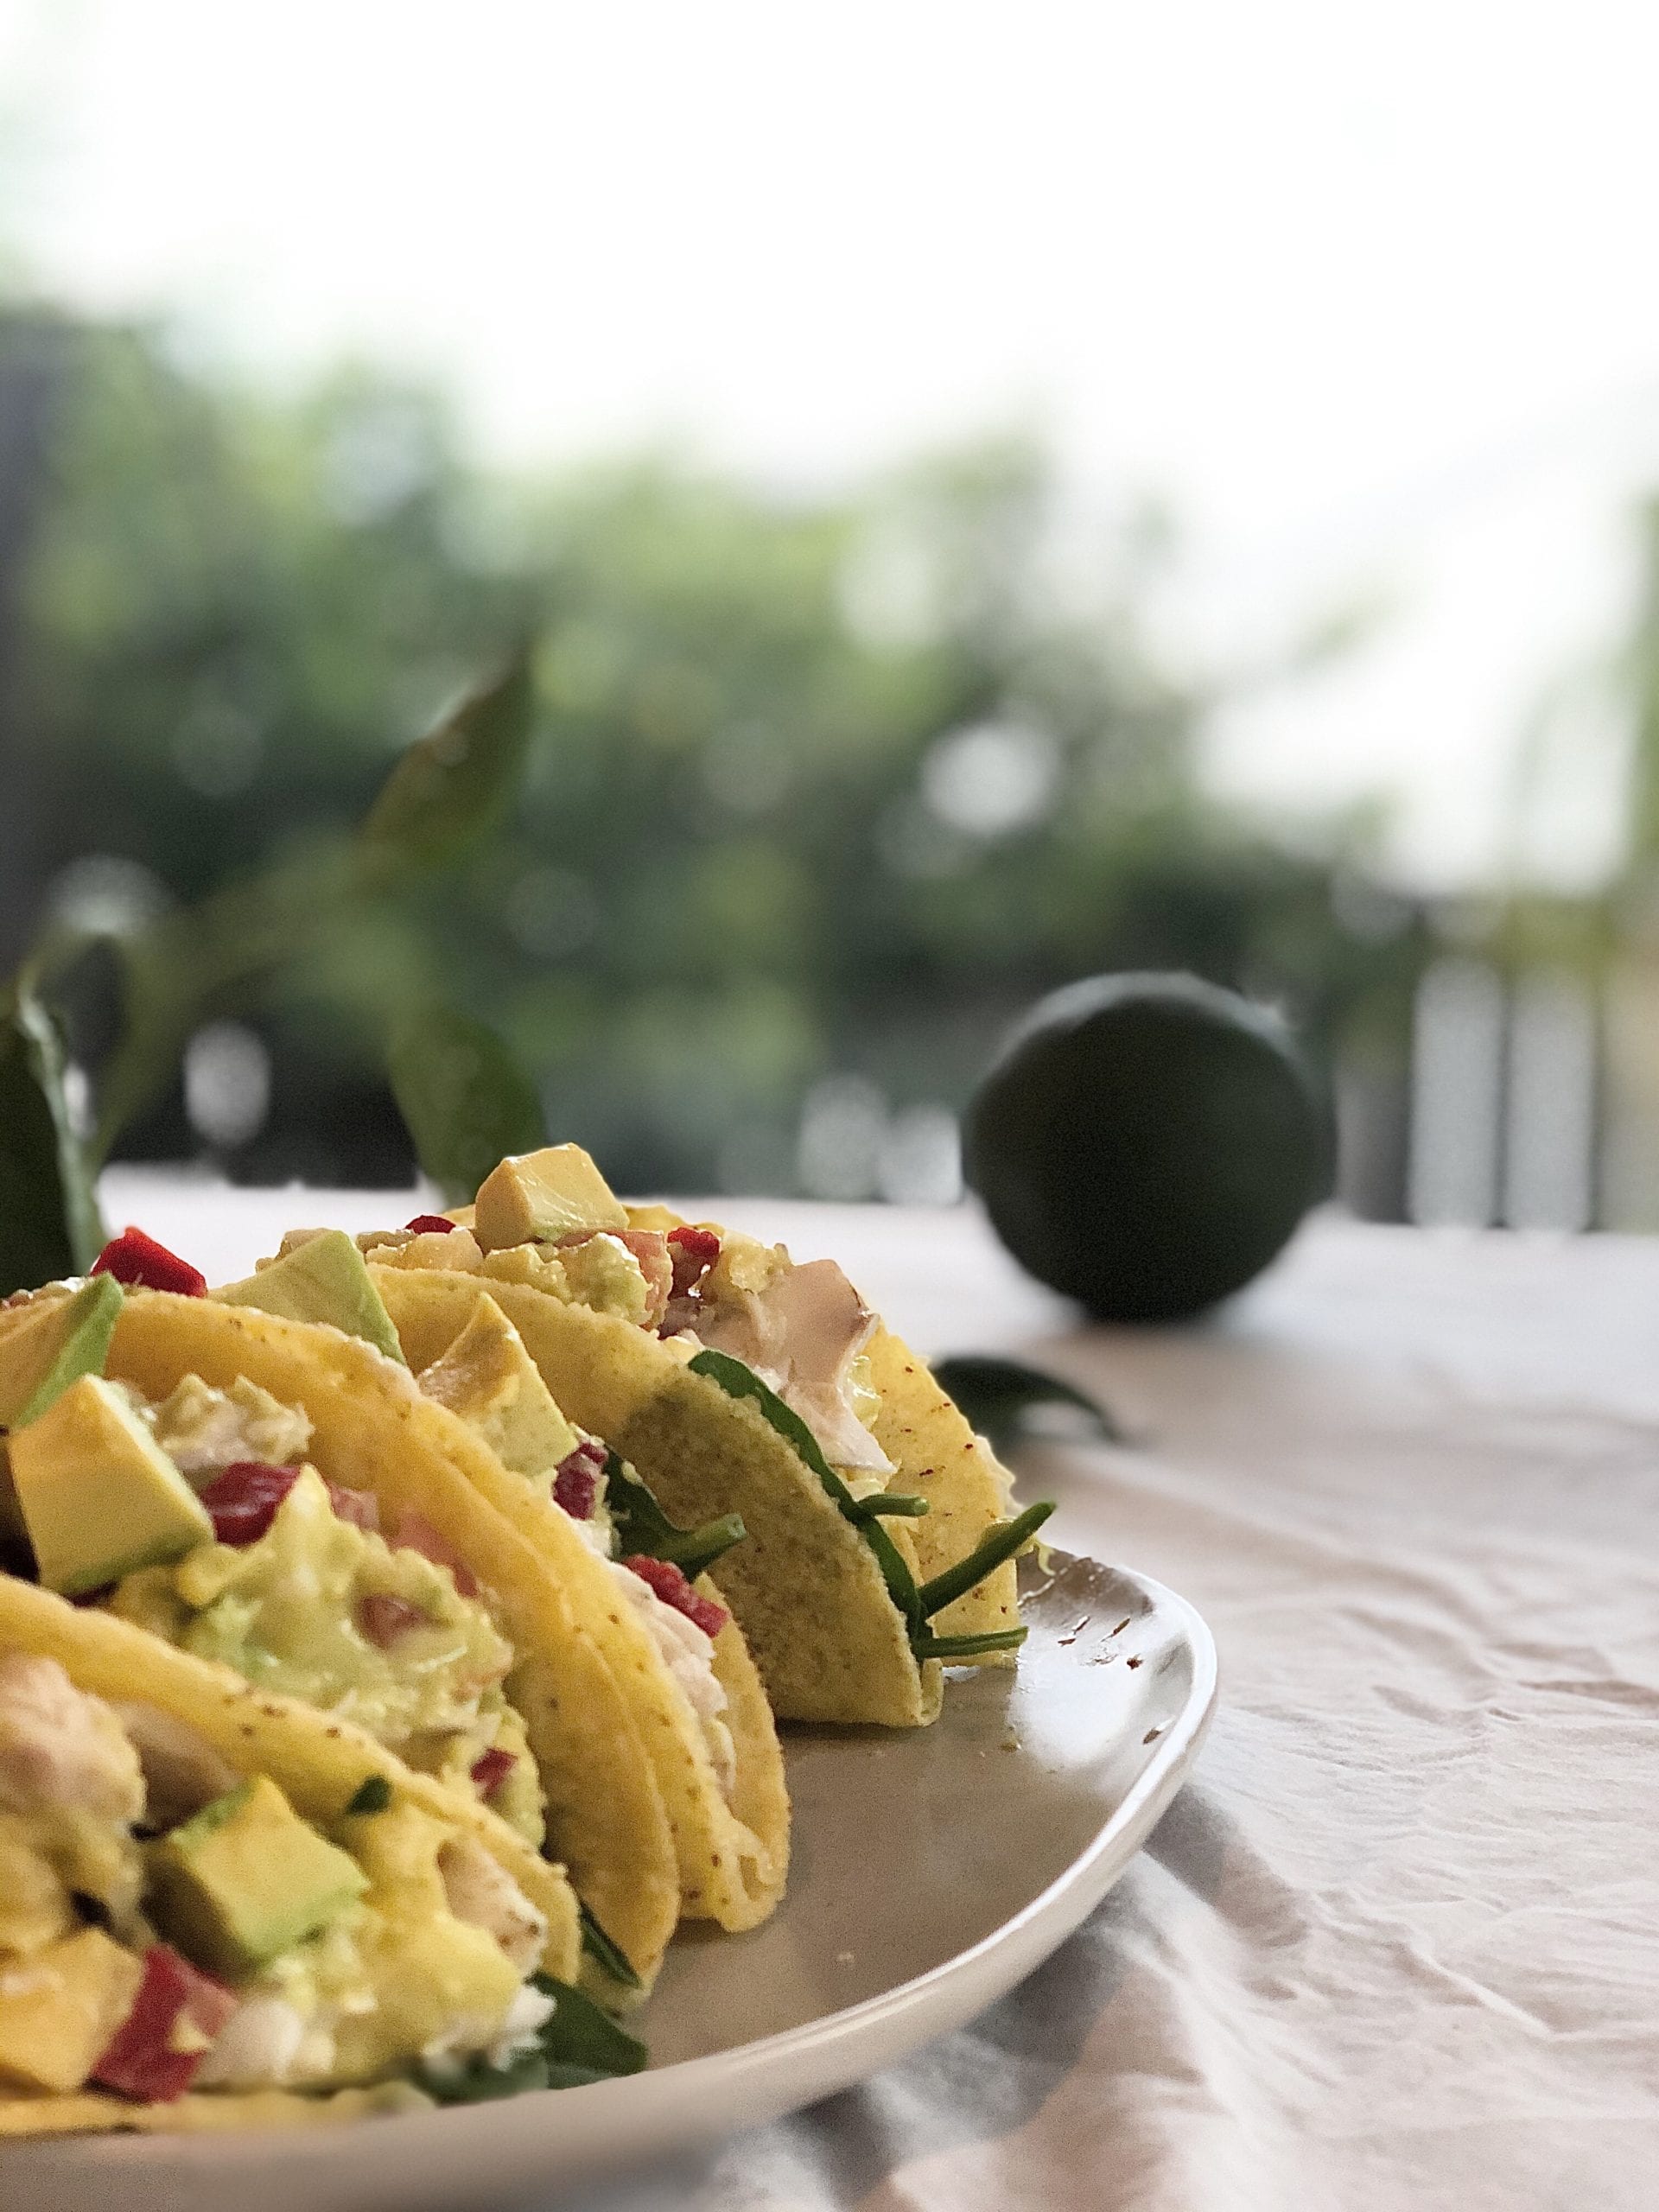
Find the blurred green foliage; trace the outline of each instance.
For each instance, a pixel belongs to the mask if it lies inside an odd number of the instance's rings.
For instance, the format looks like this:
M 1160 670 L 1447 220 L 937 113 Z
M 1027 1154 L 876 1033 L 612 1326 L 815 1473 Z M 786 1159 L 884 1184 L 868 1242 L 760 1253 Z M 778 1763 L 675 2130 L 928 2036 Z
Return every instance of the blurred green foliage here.
M 397 747 L 518 638 L 536 639 L 531 766 L 517 811 L 475 858 L 410 901 L 341 911 L 274 988 L 225 1002 L 267 1037 L 276 1071 L 270 1117 L 225 1163 L 247 1178 L 396 1179 L 409 1154 L 384 1077 L 385 1039 L 438 997 L 495 1025 L 539 1075 L 553 1132 L 584 1141 L 627 1186 L 791 1188 L 803 1099 L 828 1075 L 862 1076 L 891 1103 L 959 1106 L 1007 1018 L 1054 982 L 1104 966 L 1181 966 L 1277 999 L 1321 1035 L 1394 1052 L 1422 948 L 1421 925 L 1374 895 L 1349 855 L 1299 851 L 1218 816 L 1195 784 L 1195 742 L 1213 697 L 1159 652 L 1147 616 L 1165 556 L 1160 531 L 1133 517 L 1090 557 L 1056 567 L 1057 496 L 1039 451 L 1008 442 L 931 460 L 850 496 L 780 497 L 663 458 L 505 483 L 469 463 L 434 396 L 344 371 L 296 402 L 252 397 L 175 360 L 159 333 L 68 328 L 22 557 L 11 746 L 28 763 L 30 906 L 88 894 L 87 855 L 139 862 L 173 898 L 194 901 L 257 862 L 302 860 L 359 817 Z M 129 1136 L 137 1152 L 196 1150 L 176 1094 Z M 0 316 L 0 365 L 22 324 Z

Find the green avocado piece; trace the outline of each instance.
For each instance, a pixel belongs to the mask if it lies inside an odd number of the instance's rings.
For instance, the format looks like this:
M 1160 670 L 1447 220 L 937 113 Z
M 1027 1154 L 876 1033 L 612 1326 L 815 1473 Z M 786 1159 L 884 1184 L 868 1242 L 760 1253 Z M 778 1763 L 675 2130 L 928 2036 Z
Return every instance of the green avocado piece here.
M 251 1306 L 286 1319 L 328 1325 L 367 1341 L 385 1355 L 406 1365 L 395 1328 L 354 1241 L 342 1230 L 321 1230 L 245 1280 L 213 1290 L 209 1295 L 221 1302 Z
M 44 1586 L 69 1596 L 101 1587 L 138 1568 L 175 1560 L 213 1537 L 213 1526 L 206 1509 L 121 1392 L 103 1378 L 86 1374 L 62 1391 L 43 1414 L 9 1438 L 10 1475 Z
M 232 1979 L 248 1974 L 325 1929 L 351 1906 L 368 1887 L 368 1878 L 354 1859 L 328 1841 L 296 1814 L 276 1783 L 261 1775 L 210 1804 L 151 1847 L 152 1915 L 161 1929 L 192 1960 Z
M 61 1393 L 83 1375 L 101 1375 L 123 1299 L 121 1286 L 112 1275 L 94 1275 L 70 1297 L 42 1305 L 38 1312 L 26 1316 L 0 1341 L 0 1425 L 9 1429 L 24 1427 L 41 1414 Z
M 564 1144 L 503 1160 L 479 1188 L 474 1214 L 473 1230 L 486 1253 L 535 1240 L 554 1240 L 576 1230 L 616 1230 L 629 1226 L 626 1211 L 613 1193 L 590 1155 L 580 1145 Z

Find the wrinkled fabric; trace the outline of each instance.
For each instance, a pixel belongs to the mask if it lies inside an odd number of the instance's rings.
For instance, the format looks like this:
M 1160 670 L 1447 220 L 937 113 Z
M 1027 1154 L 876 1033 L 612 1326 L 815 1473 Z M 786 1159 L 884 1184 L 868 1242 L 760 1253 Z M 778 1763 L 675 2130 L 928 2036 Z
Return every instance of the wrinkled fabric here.
M 1320 1223 L 1223 1321 L 1179 1332 L 1091 1330 L 1018 1276 L 972 1215 L 734 1205 L 722 1217 L 842 1260 L 873 1305 L 925 1349 L 1020 1351 L 1102 1394 L 1138 1440 L 1113 1451 L 1045 1447 L 1020 1462 L 1022 1494 L 1062 1493 L 1056 1541 L 1120 1559 L 1179 1588 L 1208 1618 L 1222 1650 L 1222 1707 L 1193 1778 L 1110 1897 L 1045 1967 L 972 2024 L 845 2094 L 662 2172 L 579 2199 L 586 2212 L 692 2207 L 734 2212 L 951 2212 L 983 2207 L 1099 2212 L 1642 2212 L 1659 2204 L 1659 1243 L 1427 1235 Z

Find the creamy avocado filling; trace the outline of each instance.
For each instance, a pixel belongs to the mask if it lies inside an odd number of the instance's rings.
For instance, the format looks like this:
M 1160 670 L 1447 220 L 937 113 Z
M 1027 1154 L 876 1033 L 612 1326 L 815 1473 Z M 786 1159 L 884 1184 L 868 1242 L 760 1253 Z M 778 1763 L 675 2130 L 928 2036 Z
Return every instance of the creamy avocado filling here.
M 302 1468 L 262 1535 L 251 1543 L 200 1543 L 176 1561 L 139 1570 L 119 1581 L 109 1602 L 117 1614 L 196 1656 L 229 1665 L 252 1682 L 348 1718 L 414 1765 L 471 1793 L 482 1761 L 493 1808 L 533 1842 L 543 1834 L 538 1782 L 522 1723 L 501 1688 L 514 1656 L 480 1605 L 461 1596 L 450 1570 L 339 1515 L 324 1479 L 309 1465 Z
M 0 2094 L 69 2094 L 90 2086 L 153 2103 L 198 2088 L 321 2088 L 375 2082 L 430 2061 L 507 2063 L 547 2022 L 554 2000 L 529 1985 L 547 1934 L 544 1918 L 478 1840 L 386 1791 L 377 1809 L 337 1819 L 328 1834 L 303 1818 L 267 1777 L 241 1783 L 176 1818 L 181 1774 L 211 1788 L 223 1772 L 216 1754 L 179 1719 L 145 1708 L 149 1725 L 78 1688 L 57 1662 L 16 1651 L 0 1653 Z M 165 1770 L 156 1788 L 148 1762 L 159 1745 Z

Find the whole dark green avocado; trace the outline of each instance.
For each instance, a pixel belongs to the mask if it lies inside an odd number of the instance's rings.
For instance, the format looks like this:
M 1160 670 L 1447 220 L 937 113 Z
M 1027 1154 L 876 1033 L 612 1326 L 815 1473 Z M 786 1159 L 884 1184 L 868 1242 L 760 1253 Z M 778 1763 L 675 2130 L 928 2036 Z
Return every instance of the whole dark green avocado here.
M 972 1100 L 964 1130 L 964 1170 L 1004 1244 L 1029 1272 L 1103 1319 L 1168 1322 L 1201 1313 L 1243 1287 L 1279 1253 L 1308 1209 L 1332 1192 L 1335 1147 L 1330 1105 L 1281 1017 L 1237 995 L 1185 974 L 1100 975 L 1064 988 L 1039 1001 L 1005 1042 Z

